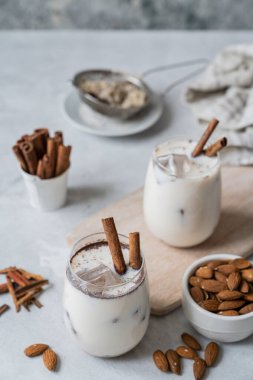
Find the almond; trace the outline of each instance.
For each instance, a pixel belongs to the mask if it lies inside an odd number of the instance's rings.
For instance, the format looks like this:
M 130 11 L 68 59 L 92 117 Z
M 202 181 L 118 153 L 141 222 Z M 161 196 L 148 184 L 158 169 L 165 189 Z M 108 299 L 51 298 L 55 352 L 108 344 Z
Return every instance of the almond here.
M 153 359 L 155 364 L 161 371 L 165 372 L 169 372 L 169 363 L 164 353 L 160 350 L 156 350 L 153 354 Z
M 245 280 L 244 279 L 241 283 L 240 290 L 240 292 L 244 293 L 248 293 L 250 291 L 250 287 L 248 282 Z
M 191 295 L 195 302 L 199 303 L 203 301 L 205 298 L 204 292 L 202 291 L 200 287 L 192 287 L 190 290 Z
M 216 271 L 214 273 L 214 278 L 219 281 L 223 283 L 227 284 L 227 278 L 223 273 Z
M 201 349 L 201 345 L 200 344 L 196 339 L 196 338 L 191 335 L 187 333 L 183 333 L 181 336 L 182 340 L 188 347 L 192 348 L 192 349 L 197 351 Z
M 218 344 L 214 342 L 211 342 L 206 346 L 204 355 L 205 357 L 205 361 L 208 367 L 213 366 L 217 359 L 219 354 L 219 348 Z
M 245 314 L 249 313 L 253 311 L 253 303 L 251 303 L 245 306 L 241 309 L 239 310 L 239 314 Z
M 253 302 L 253 293 L 247 293 L 249 294 L 245 294 L 243 297 L 246 301 Z
M 249 269 L 242 270 L 242 278 L 247 281 L 249 282 L 253 282 L 253 268 Z
M 206 369 L 206 364 L 204 360 L 200 358 L 196 358 L 194 363 L 193 365 L 193 369 L 195 380 L 200 380 L 204 377 Z
M 205 279 L 209 279 L 213 277 L 213 269 L 210 268 L 206 266 L 202 266 L 204 267 L 200 267 L 196 270 L 195 275 L 195 276 L 200 277 Z
M 223 310 L 225 311 L 221 311 L 217 314 L 224 316 L 237 316 L 240 314 L 235 310 Z
M 241 280 L 241 276 L 239 272 L 234 272 L 232 273 L 228 276 L 227 283 L 229 289 L 231 290 L 235 290 L 239 287 Z
M 172 351 L 171 349 L 166 352 L 166 356 L 170 366 L 172 372 L 178 375 L 182 374 L 181 373 L 181 363 L 179 355 L 173 350 Z
M 188 359 L 193 359 L 193 360 L 197 357 L 198 357 L 197 353 L 191 348 L 186 346 L 179 346 L 178 348 L 177 346 L 176 352 L 179 356 Z
M 243 300 L 233 300 L 231 301 L 225 301 L 221 303 L 220 304 L 218 308 L 219 311 L 235 309 L 237 309 L 244 305 L 245 301 Z
M 237 267 L 235 265 L 231 264 L 223 264 L 225 265 L 220 265 L 217 267 L 217 271 L 218 271 L 224 274 L 225 275 L 229 275 L 231 273 L 238 271 Z
M 213 260 L 215 261 L 211 261 L 207 263 L 207 267 L 211 268 L 212 269 L 216 269 L 219 265 L 223 265 L 228 263 L 227 261 L 219 260 Z
M 201 284 L 201 288 L 209 292 L 215 293 L 219 293 L 221 291 L 226 289 L 227 288 L 226 284 L 223 283 L 219 281 L 210 279 L 211 280 L 202 280 Z
M 192 276 L 189 278 L 189 284 L 195 287 L 199 286 L 199 288 L 202 280 L 200 277 Z
M 224 300 L 234 300 L 238 299 L 242 297 L 242 295 L 239 291 L 233 290 L 235 291 L 228 290 L 224 290 L 220 292 L 217 295 L 218 298 L 223 301 Z
M 34 344 L 27 347 L 24 351 L 25 355 L 29 357 L 33 357 L 41 355 L 44 351 L 48 349 L 49 346 L 47 344 L 37 343 L 39 344 Z
M 45 350 L 43 354 L 43 360 L 44 364 L 47 368 L 47 369 L 51 371 L 55 371 L 56 370 L 57 362 L 57 354 L 50 348 L 49 348 Z
M 247 260 L 239 258 L 238 259 L 234 259 L 232 262 L 239 270 L 246 269 L 250 267 L 251 267 L 251 263 Z
M 219 309 L 220 302 L 219 301 L 214 299 L 209 299 L 211 300 L 206 300 L 200 303 L 200 306 L 208 311 L 213 312 L 217 312 Z

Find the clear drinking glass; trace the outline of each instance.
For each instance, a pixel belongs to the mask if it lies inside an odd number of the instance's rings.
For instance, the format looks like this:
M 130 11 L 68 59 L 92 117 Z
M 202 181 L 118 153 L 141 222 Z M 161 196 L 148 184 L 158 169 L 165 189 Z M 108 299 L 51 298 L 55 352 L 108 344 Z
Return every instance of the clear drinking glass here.
M 190 153 L 196 145 L 195 141 L 174 139 L 159 145 L 154 150 L 148 167 L 144 191 L 144 216 L 146 223 L 150 230 L 154 235 L 168 244 L 179 247 L 188 247 L 196 245 L 207 239 L 213 232 L 219 221 L 221 205 L 221 187 L 220 164 L 219 154 L 210 158 L 206 156 L 202 155 L 196 158 L 192 159 Z M 170 151 L 178 151 L 189 157 L 179 163 L 176 171 L 175 166 L 175 162 L 170 163 L 172 155 Z M 192 162 L 195 166 L 192 172 L 186 170 L 191 170 Z M 180 158 L 180 154 L 176 159 Z
M 65 319 L 67 324 L 78 342 L 85 351 L 95 356 L 106 357 L 114 357 L 125 353 L 137 345 L 143 337 L 147 329 L 150 315 L 149 292 L 147 276 L 144 260 L 142 256 L 142 266 L 131 279 L 122 283 L 115 285 L 101 285 L 91 282 L 82 280 L 74 271 L 71 262 L 72 258 L 85 247 L 95 243 L 100 244 L 106 244 L 106 238 L 104 233 L 96 233 L 83 238 L 74 245 L 67 267 L 65 279 L 64 294 L 64 299 Z M 123 235 L 119 235 L 121 245 L 128 249 L 128 238 Z M 110 255 L 109 248 L 108 249 L 108 255 Z

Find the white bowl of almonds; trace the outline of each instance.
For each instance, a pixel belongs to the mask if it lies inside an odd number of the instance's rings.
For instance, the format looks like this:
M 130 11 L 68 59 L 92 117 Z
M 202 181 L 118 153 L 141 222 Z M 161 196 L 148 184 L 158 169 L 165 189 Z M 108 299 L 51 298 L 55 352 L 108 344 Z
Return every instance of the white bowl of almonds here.
M 186 317 L 196 330 L 203 335 L 209 338 L 224 342 L 235 342 L 244 339 L 253 334 L 253 263 L 239 256 L 228 254 L 216 254 L 206 256 L 194 262 L 184 273 L 182 287 L 182 305 Z

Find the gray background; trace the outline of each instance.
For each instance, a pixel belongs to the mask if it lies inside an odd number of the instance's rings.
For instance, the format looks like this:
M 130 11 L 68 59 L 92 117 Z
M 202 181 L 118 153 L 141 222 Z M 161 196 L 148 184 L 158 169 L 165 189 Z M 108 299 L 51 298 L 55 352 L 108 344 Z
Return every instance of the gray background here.
M 210 0 L 0 0 L 0 29 L 114 29 L 252 29 L 253 9 L 252 4 L 252 0 Z

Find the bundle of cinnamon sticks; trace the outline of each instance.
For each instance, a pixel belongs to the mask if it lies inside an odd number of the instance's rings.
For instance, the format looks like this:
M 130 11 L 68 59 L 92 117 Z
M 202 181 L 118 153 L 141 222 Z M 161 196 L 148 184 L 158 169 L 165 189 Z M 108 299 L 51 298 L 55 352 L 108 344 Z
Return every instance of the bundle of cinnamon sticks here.
M 9 267 L 4 269 L 0 270 L 0 275 L 5 275 L 5 282 L 0 284 L 0 294 L 9 293 L 15 306 L 17 312 L 19 312 L 22 306 L 29 311 L 29 306 L 33 304 L 40 308 L 43 306 L 40 301 L 36 298 L 43 290 L 43 286 L 47 285 L 49 281 L 39 275 L 29 272 L 21 268 Z M 9 309 L 9 305 L 5 304 L 0 307 L 0 315 Z
M 36 175 L 42 179 L 49 179 L 60 175 L 68 169 L 70 165 L 70 160 L 71 146 L 65 146 L 63 143 L 63 133 L 60 131 L 56 131 L 53 137 L 50 137 L 49 132 L 47 128 L 40 128 L 34 130 L 33 134 L 29 135 L 23 135 L 15 144 L 12 149 L 18 160 L 22 169 L 29 174 Z
M 219 122 L 217 119 L 213 118 L 209 123 L 206 129 L 197 144 L 192 153 L 192 157 L 196 157 L 203 153 L 207 156 L 210 157 L 214 156 L 222 149 L 227 145 L 227 141 L 226 137 L 224 137 L 218 140 L 205 149 L 204 149 L 207 142 L 216 128 Z

